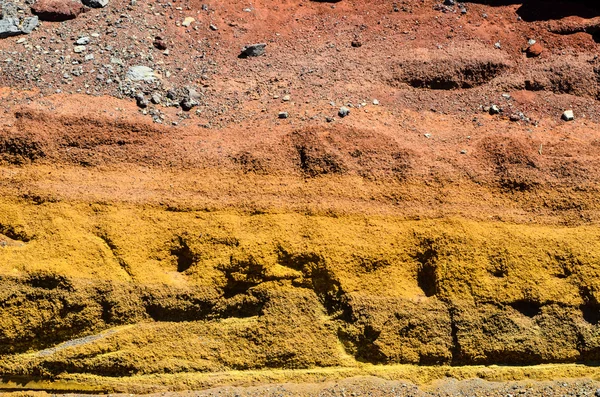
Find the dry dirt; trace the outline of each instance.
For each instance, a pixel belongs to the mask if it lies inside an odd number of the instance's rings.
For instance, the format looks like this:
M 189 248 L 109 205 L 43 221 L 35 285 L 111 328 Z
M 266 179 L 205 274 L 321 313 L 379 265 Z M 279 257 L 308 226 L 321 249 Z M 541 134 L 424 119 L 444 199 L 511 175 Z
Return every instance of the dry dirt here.
M 362 1 L 136 1 L 112 0 L 106 8 L 89 10 L 69 22 L 45 22 L 29 36 L 0 40 L 0 257 L 0 388 L 88 392 L 151 393 L 226 387 L 199 395 L 344 395 L 334 381 L 360 395 L 389 395 L 406 386 L 399 395 L 509 395 L 514 385 L 528 395 L 594 394 L 600 374 L 600 248 L 600 7 L 592 1 L 469 1 L 448 7 L 434 0 Z M 504 381 L 590 378 L 532 385 L 434 382 L 446 378 Z M 152 67 L 159 77 L 152 83 L 127 81 L 126 71 L 137 64 Z M 241 47 L 258 42 L 268 43 L 263 57 L 238 58 Z M 161 103 L 139 109 L 134 94 L 160 95 Z M 196 106 L 185 112 L 179 104 L 190 87 L 198 93 Z M 73 53 L 74 41 L 83 36 L 91 38 L 83 53 Z M 530 38 L 538 42 L 535 55 L 526 51 Z M 567 109 L 575 111 L 573 122 L 560 119 Z M 350 109 L 348 117 L 337 116 L 341 105 Z M 180 24 L 188 16 L 196 18 L 188 28 Z M 153 45 L 159 35 L 168 52 Z M 494 104 L 502 110 L 498 115 L 487 111 Z M 296 383 L 281 391 L 273 384 Z

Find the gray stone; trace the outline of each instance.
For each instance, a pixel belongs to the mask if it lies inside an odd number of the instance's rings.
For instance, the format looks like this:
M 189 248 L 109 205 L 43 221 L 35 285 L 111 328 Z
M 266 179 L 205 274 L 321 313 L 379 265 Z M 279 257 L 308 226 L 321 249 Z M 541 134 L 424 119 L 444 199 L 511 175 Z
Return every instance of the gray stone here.
M 26 34 L 30 34 L 39 24 L 39 20 L 38 16 L 31 16 L 33 17 L 28 17 L 24 18 L 21 27 L 22 32 Z
M 573 110 L 567 110 L 563 113 L 562 118 L 565 121 L 570 121 L 574 120 L 574 114 Z
M 240 55 L 240 57 L 244 58 L 249 57 L 257 57 L 263 55 L 265 52 L 266 47 L 267 43 L 257 43 L 259 44 L 254 44 L 246 46 L 242 51 Z
M 24 33 L 19 26 L 19 20 L 16 18 L 8 18 L 0 20 L 0 38 L 4 38 L 19 35 Z
M 17 6 L 13 3 L 4 1 L 3 3 L 2 1 L 2 19 L 17 18 L 18 18 L 18 10 Z
M 289 116 L 288 112 L 279 112 L 278 117 L 278 118 L 283 119 L 287 119 Z
M 338 114 L 341 118 L 348 116 L 350 113 L 350 109 L 349 109 L 346 107 L 343 106 L 339 109 Z
M 81 53 L 85 51 L 86 50 L 86 46 L 82 45 L 78 45 L 73 48 L 73 51 L 76 53 Z
M 146 108 L 148 106 L 148 102 L 144 95 L 140 93 L 139 93 L 135 95 L 136 102 L 138 107 L 142 108 Z
M 201 94 L 198 93 L 195 89 L 191 87 L 187 87 L 187 94 L 186 96 L 180 103 L 181 108 L 185 111 L 189 111 L 190 110 L 194 107 L 199 105 L 200 104 Z
M 126 78 L 132 81 L 139 81 L 152 82 L 156 80 L 156 76 L 153 70 L 146 66 L 133 66 L 128 69 L 126 74 Z
M 160 104 L 162 99 L 160 95 L 157 93 L 153 93 L 151 97 L 151 102 L 154 104 Z
M 218 29 L 218 27 L 216 25 L 212 24 L 208 26 L 210 27 L 209 28 L 214 31 L 217 31 Z
M 85 45 L 89 44 L 90 40 L 90 38 L 86 36 L 82 37 L 80 37 L 75 43 L 78 45 Z
M 109 0 L 82 0 L 82 3 L 86 6 L 92 8 L 103 8 L 107 6 L 109 2 Z

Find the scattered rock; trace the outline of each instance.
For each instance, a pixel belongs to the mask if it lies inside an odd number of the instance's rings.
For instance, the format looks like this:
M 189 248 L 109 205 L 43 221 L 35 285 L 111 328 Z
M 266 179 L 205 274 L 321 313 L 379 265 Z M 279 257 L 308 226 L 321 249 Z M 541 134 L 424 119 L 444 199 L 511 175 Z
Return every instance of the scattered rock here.
M 521 121 L 521 119 L 520 115 L 516 114 L 511 114 L 509 118 L 511 120 L 509 121 L 516 122 Z
M 280 119 L 287 119 L 289 116 L 288 112 L 279 112 L 278 117 Z
M 291 96 L 289 95 L 285 95 L 282 99 L 282 101 L 287 102 L 289 102 L 291 100 Z
M 73 48 L 73 51 L 76 53 L 81 53 L 85 51 L 86 50 L 86 46 L 82 45 L 78 45 Z
M 89 44 L 90 40 L 90 38 L 86 36 L 80 38 L 74 42 L 78 45 L 85 45 Z
M 372 104 L 376 106 L 380 104 L 379 100 L 375 99 L 373 99 Z
M 83 12 L 84 8 L 83 4 L 79 1 L 75 0 L 39 0 L 31 7 L 31 11 L 38 16 L 41 20 L 50 21 L 62 21 L 74 19 Z
M 343 106 L 339 109 L 338 114 L 341 118 L 348 116 L 350 113 L 350 109 L 346 107 Z
M 193 88 L 188 87 L 187 90 L 187 94 L 183 100 L 180 103 L 181 108 L 185 111 L 189 111 L 194 107 L 199 105 L 200 103 L 201 95 Z
M 495 115 L 500 113 L 502 110 L 502 109 L 498 107 L 498 106 L 494 104 L 489 107 L 489 112 L 491 115 Z
M 152 69 L 146 66 L 133 66 L 128 69 L 126 74 L 126 78 L 132 81 L 140 81 L 151 82 L 156 80 L 156 75 Z
M 167 48 L 167 44 L 164 39 L 160 36 L 156 36 L 153 43 L 154 47 L 160 50 L 166 50 Z
M 110 0 L 82 0 L 82 3 L 86 6 L 92 8 L 103 8 L 107 6 L 109 1 Z
M 192 17 L 186 17 L 183 21 L 181 25 L 185 27 L 188 27 L 196 20 Z
M 240 55 L 241 58 L 253 57 L 257 57 L 263 55 L 265 52 L 267 43 L 257 43 L 259 44 L 255 44 L 249 45 L 243 48 Z
M 143 94 L 139 93 L 135 95 L 136 102 L 138 107 L 142 108 L 146 108 L 148 105 L 149 104 L 147 99 L 145 98 Z
M 362 46 L 362 42 L 361 42 L 357 40 L 353 40 L 351 43 L 351 46 L 355 48 L 358 48 Z
M 467 150 L 463 149 L 460 153 L 464 155 L 468 154 L 467 153 Z
M 336 120 L 333 117 L 329 116 L 326 117 L 326 122 L 330 123 Z
M 562 115 L 562 119 L 565 121 L 570 121 L 574 120 L 574 114 L 573 110 L 566 110 Z
M 535 44 L 529 46 L 526 50 L 526 56 L 529 57 L 537 57 L 541 55 L 544 50 L 544 49 L 541 44 L 537 43 L 533 43 Z
M 216 25 L 210 24 L 209 27 L 212 31 L 217 31 L 218 29 L 218 27 Z
M 160 104 L 162 99 L 160 95 L 157 93 L 153 93 L 151 97 L 151 102 L 154 104 Z

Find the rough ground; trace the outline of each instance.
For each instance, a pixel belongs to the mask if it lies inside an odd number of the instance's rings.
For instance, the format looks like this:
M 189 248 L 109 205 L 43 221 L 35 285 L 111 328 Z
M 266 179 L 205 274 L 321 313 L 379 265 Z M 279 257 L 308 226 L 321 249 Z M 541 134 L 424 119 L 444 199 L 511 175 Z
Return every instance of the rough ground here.
M 73 20 L 43 23 L 29 35 L 0 39 L 0 311 L 0 376 L 6 385 L 53 381 L 73 385 L 76 391 L 167 392 L 231 385 L 300 382 L 289 393 L 341 393 L 319 381 L 370 375 L 394 382 L 405 378 L 418 385 L 446 377 L 504 380 L 600 377 L 594 364 L 600 361 L 600 132 L 600 8 L 592 1 L 476 1 L 448 6 L 432 0 L 375 1 L 131 1 L 111 0 L 107 7 L 88 9 Z M 127 76 L 131 66 L 147 66 L 154 71 L 152 82 L 131 81 Z M 359 393 L 385 394 L 397 384 L 373 379 Z M 243 46 L 266 42 L 265 55 L 239 58 Z M 592 392 L 592 382 L 577 381 L 555 394 Z M 511 385 L 482 386 L 481 393 L 504 395 Z M 463 393 L 448 382 L 433 393 Z M 574 110 L 574 121 L 560 119 L 565 110 Z M 267 390 L 246 388 L 242 393 L 258 395 Z M 539 383 L 530 394 L 548 395 Z M 23 2 L 19 13 L 30 16 L 30 6 Z M 337 114 L 342 105 L 351 111 L 345 118 Z M 426 393 L 411 386 L 407 395 Z

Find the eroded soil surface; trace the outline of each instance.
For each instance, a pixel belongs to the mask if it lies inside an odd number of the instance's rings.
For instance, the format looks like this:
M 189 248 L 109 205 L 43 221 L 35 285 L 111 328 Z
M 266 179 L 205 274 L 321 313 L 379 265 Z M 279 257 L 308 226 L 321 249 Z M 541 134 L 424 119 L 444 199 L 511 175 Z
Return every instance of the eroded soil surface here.
M 600 7 L 592 1 L 470 1 L 448 5 L 433 0 L 365 1 L 112 1 L 64 22 L 43 21 L 32 34 L 0 40 L 0 235 L 0 378 L 50 381 L 67 382 L 111 392 L 168 392 L 228 385 L 300 382 L 289 389 L 222 389 L 222 395 L 344 395 L 338 387 L 318 382 L 367 375 L 379 377 L 342 383 L 360 395 L 389 395 L 403 385 L 379 372 L 400 364 L 434 368 L 408 379 L 418 385 L 446 377 L 515 380 L 533 377 L 526 366 L 557 364 L 536 379 L 599 377 L 594 366 L 600 359 L 600 37 Z M 446 384 L 437 389 L 408 388 L 404 395 L 480 393 L 507 396 L 514 385 Z M 529 395 L 590 394 L 596 383 L 573 380 L 551 392 L 536 383 Z M 509 378 L 494 378 L 502 369 L 456 370 L 478 365 L 518 365 Z M 127 75 L 133 65 L 152 68 L 152 81 L 134 81 Z M 266 42 L 264 55 L 239 58 L 242 47 Z M 336 373 L 319 379 L 300 375 L 312 370 Z M 31 14 L 29 4 L 19 2 L 22 16 Z M 253 371 L 283 371 L 258 377 Z M 562 117 L 572 109 L 574 120 Z

